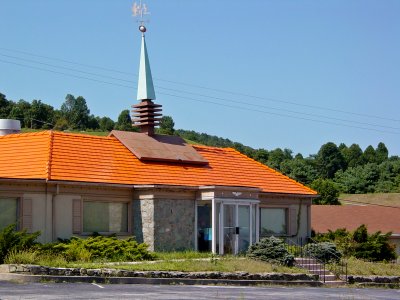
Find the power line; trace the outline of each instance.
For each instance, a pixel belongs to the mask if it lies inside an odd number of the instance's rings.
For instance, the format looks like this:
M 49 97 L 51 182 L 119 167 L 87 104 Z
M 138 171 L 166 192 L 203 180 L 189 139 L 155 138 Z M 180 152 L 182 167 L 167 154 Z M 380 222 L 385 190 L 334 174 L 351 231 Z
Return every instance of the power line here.
M 184 96 L 176 95 L 167 93 L 159 92 L 159 94 L 170 96 L 176 98 L 180 98 L 193 101 L 213 104 L 226 107 L 242 110 L 257 112 L 265 114 L 287 117 L 292 118 L 309 121 L 339 126 L 348 127 L 366 130 L 384 133 L 388 133 L 398 135 L 400 134 L 400 132 L 395 132 L 376 129 L 352 125 L 338 123 L 326 121 L 307 118 L 277 113 L 270 112 L 238 106 L 224 104 L 212 101 L 204 100 L 197 99 Z M 0 59 L 0 62 L 4 63 L 17 65 L 20 66 L 58 74 L 76 78 L 83 79 L 95 82 L 123 87 L 131 89 L 137 89 L 131 86 L 130 86 L 106 81 L 87 77 L 75 75 L 67 73 L 56 71 L 38 67 L 26 65 L 14 62 L 5 61 Z
M 230 94 L 233 95 L 275 102 L 288 104 L 297 106 L 329 111 L 334 112 L 338 112 L 350 115 L 354 115 L 363 117 L 400 122 L 400 119 L 397 119 L 379 116 L 359 113 L 336 109 L 313 105 L 302 104 L 286 100 L 279 99 L 268 97 L 264 97 L 237 92 L 220 89 L 212 88 L 200 85 L 193 84 L 174 81 L 155 77 L 156 80 L 172 83 L 181 85 L 194 87 L 207 90 Z M 88 64 L 84 64 L 68 60 L 36 54 L 24 51 L 2 47 L 0 49 L 7 51 L 20 53 L 22 54 L 39 57 L 43 58 L 82 66 L 86 67 L 99 69 L 112 72 L 123 74 L 136 76 L 137 75 L 130 72 L 126 72 L 110 68 L 106 68 L 92 65 Z
M 285 109 L 272 107 L 267 106 L 258 104 L 249 104 L 245 102 L 225 98 L 206 95 L 192 92 L 173 89 L 160 86 L 155 86 L 159 89 L 181 93 L 186 93 L 192 95 L 208 98 L 250 106 L 265 108 L 270 110 L 281 111 L 309 116 L 314 117 L 327 119 L 349 123 L 354 124 L 354 123 L 362 125 L 391 129 L 400 130 L 400 128 L 396 127 L 382 125 L 352 120 L 348 120 L 340 118 L 331 117 L 323 115 L 314 114 L 301 112 Z M 10 58 L 16 59 L 37 64 L 58 68 L 89 75 L 106 78 L 119 81 L 127 82 L 132 84 L 136 82 L 135 81 L 123 79 L 91 72 L 83 71 L 77 69 L 40 62 L 34 60 L 26 59 L 14 56 L 2 54 L 0 52 L 0 56 L 4 56 Z M 80 78 L 95 81 L 103 83 L 111 84 L 111 83 L 84 77 L 78 77 Z M 41 70 L 58 73 L 66 76 L 66 73 L 45 69 L 38 68 Z M 21 64 L 15 63 L 16 65 L 28 67 L 33 68 L 33 67 Z M 366 129 L 362 127 L 355 127 L 351 124 L 350 127 Z M 2 62 L 9 63 L 14 63 L 2 60 Z M 127 87 L 128 86 L 117 84 L 116 85 Z M 291 116 L 285 115 L 288 117 L 295 117 L 297 116 Z M 306 119 L 303 117 L 297 117 L 297 118 Z M 334 124 L 330 122 L 326 124 Z M 214 104 L 216 102 L 209 102 Z

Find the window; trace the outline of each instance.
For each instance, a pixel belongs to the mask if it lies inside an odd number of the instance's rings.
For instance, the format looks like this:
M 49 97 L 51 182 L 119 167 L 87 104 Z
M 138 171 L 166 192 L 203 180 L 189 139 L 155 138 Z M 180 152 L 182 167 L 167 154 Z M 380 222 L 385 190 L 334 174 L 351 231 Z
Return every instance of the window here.
M 83 232 L 116 233 L 128 233 L 128 207 L 129 207 L 128 203 L 118 202 L 105 202 L 87 201 L 83 201 Z
M 287 208 L 260 208 L 260 237 L 264 237 L 274 235 L 287 235 Z
M 11 224 L 16 224 L 17 222 L 18 210 L 18 198 L 14 198 L 0 197 L 0 230 Z

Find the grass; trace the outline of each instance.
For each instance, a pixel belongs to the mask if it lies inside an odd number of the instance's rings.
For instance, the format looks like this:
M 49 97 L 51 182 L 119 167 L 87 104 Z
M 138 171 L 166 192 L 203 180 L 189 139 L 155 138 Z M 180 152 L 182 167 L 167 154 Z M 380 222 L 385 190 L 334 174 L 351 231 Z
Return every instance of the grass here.
M 347 205 L 356 204 L 359 202 L 370 204 L 378 204 L 383 205 L 396 206 L 400 207 L 400 193 L 374 193 L 370 194 L 341 194 L 339 198 L 339 200 L 343 205 Z M 355 201 L 353 202 L 349 202 L 351 201 Z
M 194 272 L 237 272 L 260 273 L 307 273 L 304 269 L 292 268 L 270 264 L 264 262 L 247 259 L 229 258 L 216 259 L 212 258 L 204 260 L 196 260 L 190 259 L 181 261 L 169 260 L 153 262 L 141 262 L 136 264 L 118 265 L 113 265 L 113 266 L 102 264 L 85 264 L 85 268 L 111 268 L 140 271 L 171 271 Z M 82 264 L 68 264 L 69 267 L 82 267 Z
M 155 252 L 156 258 L 156 260 L 163 260 L 184 259 L 195 259 L 208 258 L 212 258 L 214 255 L 212 253 L 208 252 L 187 251 L 181 251 L 183 252 Z
M 192 251 L 185 252 L 157 253 L 158 259 L 163 258 L 163 260 L 155 261 L 143 261 L 132 264 L 126 264 L 122 263 L 116 264 L 110 263 L 106 261 L 84 262 L 68 262 L 62 255 L 55 255 L 41 254 L 37 251 L 27 250 L 29 251 L 11 252 L 6 258 L 5 263 L 12 264 L 33 264 L 54 267 L 89 268 L 93 269 L 104 268 L 111 268 L 142 271 L 172 271 L 195 272 L 205 272 L 209 271 L 220 272 L 229 272 L 268 273 L 307 273 L 302 269 L 286 267 L 240 257 L 229 256 L 223 257 L 215 257 L 208 253 L 199 253 Z
M 362 275 L 369 276 L 367 275 L 389 276 L 400 276 L 400 264 L 384 263 L 371 262 L 367 262 L 354 258 L 348 258 L 348 274 L 353 275 Z

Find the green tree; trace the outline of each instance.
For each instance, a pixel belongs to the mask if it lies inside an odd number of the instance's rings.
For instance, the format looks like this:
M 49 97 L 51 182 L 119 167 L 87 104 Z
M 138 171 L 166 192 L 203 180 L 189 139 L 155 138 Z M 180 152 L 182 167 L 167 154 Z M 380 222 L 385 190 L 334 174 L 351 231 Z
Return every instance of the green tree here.
M 328 179 L 316 179 L 316 180 L 312 182 L 311 187 L 313 189 L 319 193 L 320 197 L 313 200 L 313 204 L 334 205 L 340 205 L 340 203 L 338 199 L 339 195 L 339 189 L 335 183 L 332 180 Z
M 388 160 L 388 150 L 385 144 L 381 142 L 380 142 L 377 147 L 375 151 L 376 155 L 376 161 L 378 164 L 383 162 L 387 160 Z
M 31 104 L 23 99 L 22 99 L 13 105 L 8 117 L 12 119 L 20 120 L 21 124 L 21 127 L 26 128 L 26 127 L 30 127 L 30 120 L 29 113 L 31 108 Z
M 329 142 L 323 145 L 322 145 L 316 157 L 316 161 L 318 170 L 321 177 L 324 178 L 332 179 L 337 171 L 345 168 L 345 161 L 341 153 L 336 145 L 336 144 Z
M 54 108 L 51 106 L 47 104 L 42 103 L 41 100 L 33 100 L 27 114 L 29 119 L 30 124 L 27 124 L 28 127 L 36 129 L 43 128 L 51 128 L 54 126 L 51 122 L 53 121 Z
M 100 128 L 101 131 L 110 131 L 114 128 L 115 124 L 115 122 L 111 119 L 108 117 L 101 117 L 103 118 L 99 118 L 98 121 Z
M 66 97 L 64 102 L 61 107 L 61 112 L 62 116 L 68 123 L 69 128 L 73 129 L 77 129 L 84 130 L 87 128 L 89 117 L 90 111 L 87 106 L 86 101 L 82 96 L 75 98 L 73 95 L 69 94 Z
M 268 158 L 267 165 L 274 169 L 281 170 L 281 164 L 286 160 L 290 160 L 293 158 L 292 155 L 292 151 L 289 149 L 285 149 L 283 150 L 279 148 L 277 148 L 269 152 L 269 156 Z
M 130 115 L 129 110 L 123 110 L 120 114 L 114 128 L 117 130 L 128 131 L 136 131 L 135 127 L 132 126 L 132 121 Z
M 335 180 L 339 185 L 341 192 L 352 194 L 369 193 L 375 192 L 375 185 L 379 179 L 379 169 L 377 164 L 371 163 L 365 164 L 367 165 L 349 168 L 345 171 L 340 170 L 336 173 Z
M 354 167 L 363 164 L 363 160 L 362 158 L 363 152 L 359 145 L 357 144 L 352 144 L 351 146 L 347 148 L 347 147 L 342 149 L 341 152 L 346 163 L 347 167 Z
M 158 131 L 159 134 L 172 135 L 174 135 L 175 130 L 174 127 L 175 124 L 171 116 L 163 116 L 160 121 L 160 125 Z
M 365 163 L 375 163 L 376 161 L 376 153 L 374 148 L 370 145 L 365 149 L 365 150 L 362 157 Z
M 281 170 L 284 174 L 293 179 L 299 182 L 307 185 L 314 181 L 317 176 L 317 172 L 310 162 L 310 161 L 298 157 L 291 160 L 285 159 L 281 164 Z
M 96 130 L 100 129 L 100 127 L 99 122 L 97 117 L 96 117 L 92 114 L 90 115 L 89 115 L 88 119 L 87 128 L 92 130 Z
M 7 100 L 6 96 L 4 94 L 0 93 L 0 118 L 8 118 L 11 110 L 13 106 L 14 103 L 11 101 Z

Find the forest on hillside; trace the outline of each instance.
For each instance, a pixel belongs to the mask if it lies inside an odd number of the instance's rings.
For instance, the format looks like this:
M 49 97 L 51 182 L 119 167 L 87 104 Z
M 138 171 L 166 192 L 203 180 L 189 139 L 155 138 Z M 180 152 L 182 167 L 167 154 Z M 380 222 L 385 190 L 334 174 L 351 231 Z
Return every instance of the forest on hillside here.
M 250 157 L 266 165 L 279 171 L 293 179 L 318 191 L 321 196 L 316 202 L 320 204 L 338 204 L 338 197 L 339 193 L 355 194 L 381 192 L 400 192 L 400 156 L 388 156 L 389 152 L 385 144 L 381 142 L 375 147 L 371 145 L 363 150 L 358 144 L 346 145 L 342 143 L 338 145 L 332 142 L 322 145 L 316 154 L 304 158 L 300 153 L 294 154 L 292 150 L 279 148 L 267 150 L 262 148 L 256 149 L 228 139 L 188 130 L 179 129 L 175 130 L 173 118 L 164 115 L 157 133 L 163 134 L 178 135 L 192 142 L 212 146 L 233 148 Z M 102 117 L 91 115 L 85 99 L 81 96 L 77 97 L 68 94 L 59 110 L 39 100 L 34 100 L 30 102 L 23 100 L 16 101 L 8 100 L 5 95 L 0 93 L 0 118 L 7 118 L 21 120 L 21 127 L 35 129 L 74 130 L 85 131 L 109 131 L 113 129 L 132 131 L 138 130 L 130 125 L 132 123 L 129 110 L 122 110 L 116 122 L 107 116 Z

